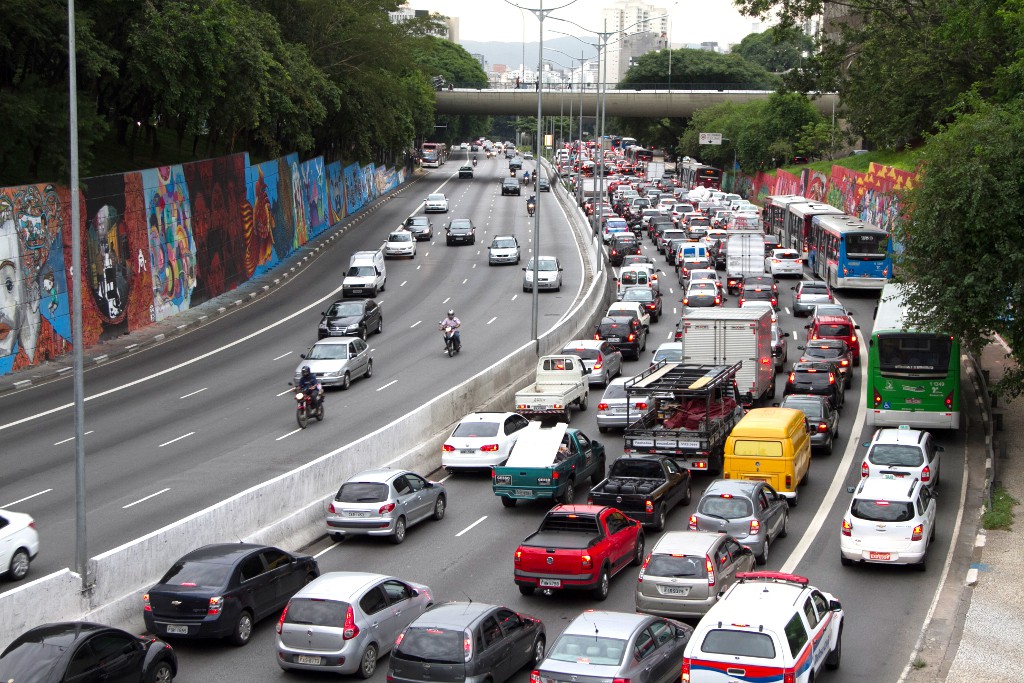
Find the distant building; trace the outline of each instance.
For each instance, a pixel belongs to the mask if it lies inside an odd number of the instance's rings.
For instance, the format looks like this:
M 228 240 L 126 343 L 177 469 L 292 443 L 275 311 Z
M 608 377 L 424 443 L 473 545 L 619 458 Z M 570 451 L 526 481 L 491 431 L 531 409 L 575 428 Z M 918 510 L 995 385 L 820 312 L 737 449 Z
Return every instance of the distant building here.
M 700 45 L 700 49 L 706 51 L 715 52 L 719 52 L 719 46 L 717 42 L 709 41 L 707 42 L 702 42 Z
M 471 57 L 472 57 L 478 61 L 483 71 L 486 73 L 488 72 L 488 68 L 486 59 L 485 55 L 478 53 L 471 53 Z
M 613 31 L 622 39 L 609 44 L 606 51 L 607 65 L 607 77 L 609 82 L 618 82 L 627 69 L 631 60 L 644 53 L 639 51 L 639 44 L 626 48 L 624 38 L 632 34 L 647 33 L 659 36 L 668 36 L 669 19 L 666 8 L 653 5 L 641 0 L 616 0 L 601 12 L 602 30 Z
M 665 35 L 646 31 L 625 35 L 619 43 L 618 72 L 613 74 L 611 70 L 611 63 L 609 63 L 608 81 L 620 82 L 630 67 L 636 64 L 638 59 L 645 54 L 667 48 L 667 39 Z

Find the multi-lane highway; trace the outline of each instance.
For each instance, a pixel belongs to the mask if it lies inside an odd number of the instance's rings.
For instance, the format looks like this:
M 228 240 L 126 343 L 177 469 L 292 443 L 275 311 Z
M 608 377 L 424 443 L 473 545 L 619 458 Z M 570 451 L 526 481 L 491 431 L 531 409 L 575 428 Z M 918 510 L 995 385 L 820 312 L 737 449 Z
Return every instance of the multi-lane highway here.
M 191 512 L 359 436 L 466 377 L 521 343 L 529 334 L 529 298 L 521 293 L 519 268 L 487 268 L 485 244 L 495 232 L 514 232 L 528 249 L 530 233 L 522 199 L 501 197 L 497 181 L 507 173 L 504 161 L 481 160 L 475 181 L 446 180 L 458 170 L 452 162 L 376 215 L 371 224 L 346 237 L 280 293 L 165 347 L 89 373 L 89 395 L 110 389 L 196 357 L 258 331 L 316 301 L 329 301 L 350 251 L 375 244 L 441 182 L 455 202 L 451 216 L 469 216 L 486 232 L 475 247 L 445 247 L 439 237 L 412 262 L 390 262 L 383 335 L 369 339 L 377 362 L 373 379 L 328 396 L 328 419 L 296 435 L 288 401 L 279 396 L 302 349 L 314 338 L 320 302 L 288 322 L 196 363 L 88 403 L 92 547 L 108 547 Z M 945 449 L 937 538 L 926 574 L 910 568 L 840 567 L 838 554 L 839 523 L 869 435 L 863 424 L 863 369 L 857 370 L 843 410 L 841 431 L 832 456 L 814 456 L 809 482 L 791 516 L 790 535 L 774 544 L 767 568 L 801 573 L 842 600 L 847 614 L 842 667 L 825 678 L 836 681 L 896 681 L 917 636 L 943 568 L 960 499 L 964 446 L 953 433 L 936 435 Z M 599 606 L 586 594 L 522 597 L 512 582 L 512 553 L 517 542 L 533 531 L 547 507 L 541 504 L 505 509 L 491 492 L 489 478 L 485 474 L 448 477 L 449 507 L 445 520 L 414 526 L 404 544 L 395 547 L 383 539 L 352 539 L 338 546 L 325 539 L 305 550 L 319 555 L 321 571 L 371 570 L 431 585 L 436 599 L 500 602 L 545 620 L 550 642 L 579 611 Z M 68 560 L 71 522 L 71 444 L 53 445 L 71 434 L 71 416 L 59 412 L 5 431 L 4 466 L 17 472 L 0 484 L 0 503 L 51 487 L 53 491 L 18 506 L 40 519 L 46 552 Z M 285 678 L 274 662 L 274 619 L 261 623 L 248 647 L 239 650 L 222 643 L 176 642 L 180 682 Z M 580 280 L 580 260 L 562 212 L 547 201 L 543 253 L 556 252 L 566 265 L 566 291 L 541 297 L 541 319 L 553 321 L 565 310 Z M 664 316 L 653 327 L 642 361 L 626 361 L 623 374 L 640 372 L 656 345 L 671 338 L 682 296 L 667 265 Z M 0 401 L 6 423 L 66 401 L 69 387 L 48 385 Z M 453 303 L 464 324 L 465 353 L 451 360 L 443 356 L 434 323 Z M 791 281 L 781 281 L 781 327 L 790 333 L 789 358 L 797 358 L 806 320 L 789 315 Z M 632 612 L 636 570 L 627 570 L 612 581 L 611 596 L 599 607 Z M 599 434 L 592 410 L 574 414 L 572 424 L 605 444 L 611 459 L 623 452 L 620 433 Z M 875 297 L 869 294 L 840 295 L 868 337 Z M 678 508 L 669 517 L 668 530 L 685 529 L 688 509 Z M 123 506 L 167 488 L 166 492 L 127 509 Z M 386 657 L 373 680 L 385 681 Z M 595 406 L 602 390 L 594 386 L 590 406 Z M 710 480 L 696 477 L 695 494 Z M 659 535 L 648 530 L 648 549 Z M 159 444 L 195 432 L 163 448 Z

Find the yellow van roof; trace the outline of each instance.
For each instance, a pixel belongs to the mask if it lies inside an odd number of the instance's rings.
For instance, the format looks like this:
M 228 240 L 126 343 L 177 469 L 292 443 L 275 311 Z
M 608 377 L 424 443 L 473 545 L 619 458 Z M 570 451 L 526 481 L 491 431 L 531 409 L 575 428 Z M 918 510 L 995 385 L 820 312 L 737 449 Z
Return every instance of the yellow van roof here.
M 796 421 L 803 425 L 805 415 L 802 411 L 790 408 L 769 407 L 767 408 L 756 408 L 749 411 L 734 428 L 732 433 L 737 434 L 755 430 L 764 434 L 776 434 L 784 437 L 790 430 L 792 423 Z

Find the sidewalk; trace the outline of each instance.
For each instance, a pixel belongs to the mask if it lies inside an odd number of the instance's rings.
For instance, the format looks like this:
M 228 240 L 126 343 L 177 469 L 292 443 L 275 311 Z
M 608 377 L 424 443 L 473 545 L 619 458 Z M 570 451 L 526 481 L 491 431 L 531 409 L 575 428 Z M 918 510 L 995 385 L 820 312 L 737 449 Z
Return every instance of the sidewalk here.
M 963 511 L 963 526 L 955 560 L 944 584 L 932 615 L 903 679 L 908 683 L 999 683 L 1024 680 L 1024 591 L 1020 590 L 1024 549 L 1017 531 L 1024 527 L 1024 507 L 1015 508 L 1016 520 L 1013 531 L 981 529 L 980 516 L 984 495 L 972 482 Z M 1015 438 L 1024 420 L 1024 396 L 1010 403 L 999 401 L 992 412 L 1002 413 L 1003 431 L 994 431 L 995 479 L 1017 500 L 1024 501 L 1024 445 Z M 990 386 L 1000 378 L 1008 362 L 1005 349 L 993 342 L 981 354 L 981 367 L 990 373 Z M 985 425 L 972 419 L 970 432 L 984 436 Z M 988 467 L 970 474 L 972 481 L 985 479 Z M 971 537 L 973 527 L 978 529 L 976 536 Z M 963 384 L 971 381 L 965 374 Z

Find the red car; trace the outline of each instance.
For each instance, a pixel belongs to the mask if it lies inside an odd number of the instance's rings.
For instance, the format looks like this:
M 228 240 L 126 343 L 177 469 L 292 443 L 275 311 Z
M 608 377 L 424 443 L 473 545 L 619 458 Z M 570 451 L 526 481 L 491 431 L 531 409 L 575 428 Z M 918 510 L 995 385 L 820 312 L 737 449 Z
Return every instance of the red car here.
M 644 558 L 644 534 L 640 522 L 627 516 L 616 508 L 593 505 L 558 505 L 547 513 L 537 531 L 522 542 L 516 550 L 514 557 L 514 579 L 522 594 L 529 595 L 537 589 L 590 590 L 596 600 L 603 600 L 608 596 L 611 577 L 631 565 L 639 566 Z

